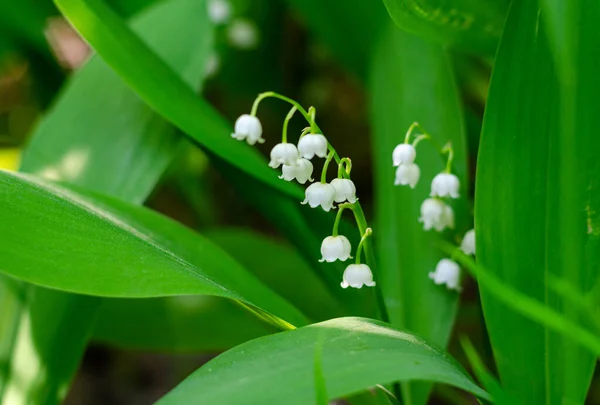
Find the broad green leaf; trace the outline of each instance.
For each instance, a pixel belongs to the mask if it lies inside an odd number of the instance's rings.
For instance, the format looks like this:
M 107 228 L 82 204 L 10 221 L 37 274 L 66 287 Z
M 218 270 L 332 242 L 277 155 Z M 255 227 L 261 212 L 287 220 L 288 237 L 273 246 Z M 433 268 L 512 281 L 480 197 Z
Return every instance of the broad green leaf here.
M 96 339 L 124 347 L 168 351 L 222 351 L 251 339 L 274 331 L 255 317 L 226 300 L 214 297 L 197 296 L 139 300 L 116 299 L 106 300 L 101 309 L 94 335 Z M 312 319 L 327 319 L 344 312 L 307 265 L 295 251 L 281 243 L 251 231 L 240 229 L 216 229 L 203 232 L 207 238 L 218 245 L 270 287 L 300 309 Z M 268 252 L 268 254 L 257 254 L 257 252 Z
M 212 296 L 179 296 L 177 297 L 142 299 L 107 299 L 103 301 L 93 335 L 94 340 L 129 349 L 169 352 L 220 352 L 247 341 L 273 332 L 276 330 L 231 301 L 223 298 Z
M 343 6 L 336 2 L 313 0 L 288 0 L 292 7 L 299 12 L 303 21 L 310 29 L 310 33 L 316 36 L 336 58 L 362 79 L 366 78 L 368 70 L 368 61 L 365 57 L 371 50 L 388 18 L 384 6 L 381 2 L 368 0 L 353 0 L 351 4 Z
M 451 2 L 443 0 L 383 0 L 391 17 L 400 28 L 417 36 L 445 45 L 454 46 L 488 56 L 493 56 L 502 33 L 503 25 L 510 0 L 456 0 Z
M 403 32 L 389 25 L 375 51 L 371 75 L 371 109 L 373 118 L 376 214 L 376 244 L 385 300 L 392 325 L 409 330 L 442 347 L 447 345 L 457 308 L 458 293 L 436 285 L 427 277 L 444 254 L 438 250 L 436 244 L 444 236 L 434 231 L 424 231 L 419 220 L 421 203 L 429 196 L 431 179 L 445 167 L 445 163 L 432 145 L 425 142 L 419 143 L 416 162 L 421 170 L 421 178 L 415 190 L 405 186 L 394 186 L 395 169 L 392 165 L 392 152 L 395 146 L 403 142 L 405 133 L 413 121 L 417 121 L 428 131 L 439 145 L 451 141 L 455 150 L 454 170 L 461 180 L 461 199 L 453 204 L 457 216 L 456 231 L 460 236 L 470 227 L 465 200 L 468 193 L 466 170 L 465 133 L 459 99 L 447 54 L 437 45 Z M 403 388 L 404 401 L 409 404 L 425 404 L 430 388 L 430 384 L 409 384 Z
M 291 183 L 278 180 L 276 173 L 265 164 L 264 160 L 257 151 L 246 144 L 232 139 L 230 135 L 231 129 L 222 118 L 175 75 L 173 71 L 136 36 L 123 22 L 120 17 L 100 0 L 56 0 L 56 4 L 64 15 L 101 56 L 129 85 L 148 105 L 187 134 L 197 143 L 226 162 L 278 190 L 294 198 L 302 198 L 302 190 Z
M 555 29 L 556 16 L 538 8 L 537 2 L 514 0 L 512 4 L 497 57 L 485 116 L 479 156 L 476 195 L 476 217 L 478 256 L 480 263 L 513 288 L 577 323 L 584 322 L 575 304 L 551 289 L 549 279 L 560 278 L 585 294 L 598 284 L 600 195 L 597 182 L 600 170 L 596 152 L 600 146 L 596 133 L 597 114 L 590 107 L 597 99 L 599 61 L 593 56 L 600 43 L 596 22 L 600 12 L 600 5 L 591 1 L 581 2 L 580 13 L 565 13 L 565 37 L 558 35 L 567 45 L 560 45 L 553 35 L 550 39 L 546 33 Z M 597 357 L 564 336 L 519 314 L 496 298 L 488 288 L 481 288 L 484 313 L 502 382 L 508 393 L 527 403 L 542 402 L 548 404 L 583 404 Z M 570 55 L 575 58 L 563 64 L 562 59 Z M 558 46 L 553 53 L 549 44 Z M 570 48 L 575 42 L 577 49 Z
M 392 328 L 385 323 L 363 318 L 338 318 L 298 329 L 261 338 L 245 343 L 220 355 L 203 366 L 158 402 L 161 405 L 188 403 L 217 403 L 221 405 L 239 404 L 242 396 L 246 405 L 285 403 L 291 405 L 307 405 L 315 403 L 314 361 L 315 345 L 322 344 L 321 366 L 329 397 L 334 398 L 349 395 L 378 384 L 401 380 L 421 379 L 450 384 L 487 399 L 487 394 L 475 385 L 459 365 L 447 355 L 413 335 Z
M 99 57 L 93 57 L 67 84 L 54 106 L 35 131 L 24 157 L 23 170 L 60 178 L 82 186 L 109 193 L 140 204 L 152 190 L 181 142 L 175 137 L 175 130 L 156 117 L 145 105 Z M 25 305 L 23 312 L 13 311 L 12 328 L 2 329 L 0 340 L 11 341 L 0 354 L 0 359 L 6 362 L 7 378 L 12 377 L 13 387 L 2 403 L 18 404 L 57 403 L 65 396 L 68 383 L 76 369 L 94 322 L 99 299 L 62 293 L 57 291 L 31 287 L 26 290 L 20 285 L 18 297 L 4 296 L 1 306 L 7 308 L 17 305 Z M 194 88 L 198 87 L 210 49 L 211 28 L 207 22 L 205 5 L 194 1 L 178 0 L 165 2 L 140 17 L 133 26 L 153 49 Z M 13 352 L 12 347 L 21 347 L 26 350 Z M 32 370 L 25 375 L 22 370 Z
M 226 297 L 264 311 L 281 319 L 269 318 L 277 325 L 286 327 L 286 322 L 301 326 L 308 321 L 297 309 L 266 287 L 225 252 L 205 238 L 170 219 L 150 210 L 108 197 L 97 196 L 93 198 L 28 175 L 0 172 L 0 203 L 5 209 L 0 212 L 0 221 L 11 225 L 4 231 L 7 241 L 0 248 L 2 259 L 0 270 L 13 276 L 46 287 L 89 295 L 112 297 L 143 298 L 179 295 L 212 295 Z M 33 246 L 38 247 L 36 256 L 29 253 Z

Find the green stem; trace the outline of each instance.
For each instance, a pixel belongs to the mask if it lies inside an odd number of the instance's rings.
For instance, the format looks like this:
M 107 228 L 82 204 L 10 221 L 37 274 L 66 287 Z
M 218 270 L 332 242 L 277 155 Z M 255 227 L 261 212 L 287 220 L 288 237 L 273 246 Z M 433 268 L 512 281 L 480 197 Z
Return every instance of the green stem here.
M 310 127 L 311 133 L 317 133 L 316 126 L 316 110 L 315 108 L 311 106 L 308 111 L 308 113 L 310 117 Z
M 417 147 L 419 143 L 423 140 L 429 140 L 430 138 L 430 136 L 426 134 L 422 134 L 418 136 L 413 140 L 412 145 L 415 149 Z
M 321 179 L 321 183 L 323 183 L 323 184 L 327 182 L 326 180 L 327 170 L 329 165 L 331 161 L 334 157 L 334 152 L 330 152 L 327 157 L 322 170 Z
M 410 136 L 411 136 L 414 129 L 421 126 L 416 122 L 413 122 L 410 126 L 406 133 L 404 143 L 407 144 L 408 144 L 410 140 Z
M 251 115 L 255 116 L 257 112 L 259 104 L 265 99 L 271 97 L 279 99 L 283 101 L 287 102 L 293 106 L 295 106 L 298 110 L 304 117 L 309 124 L 311 123 L 311 117 L 301 104 L 294 100 L 274 92 L 270 91 L 269 92 L 265 92 L 258 95 L 253 104 L 251 112 Z M 315 123 L 315 127 L 318 128 Z
M 287 143 L 287 132 L 289 121 L 290 121 L 297 110 L 297 106 L 293 106 L 288 113 L 285 119 L 283 124 L 282 137 L 282 143 Z
M 370 228 L 366 228 L 366 229 L 357 248 L 356 259 L 355 264 L 360 264 L 361 255 L 363 247 L 367 239 L 372 233 L 372 229 Z
M 448 155 L 446 167 L 445 172 L 447 173 L 451 173 L 451 169 L 454 157 L 454 151 L 451 143 L 450 142 L 443 148 L 442 152 L 446 152 Z
M 346 204 L 341 204 L 338 206 L 338 210 L 335 221 L 333 227 L 332 236 L 338 236 L 338 229 L 342 214 L 343 211 L 347 208 L 353 210 L 353 204 L 349 203 L 344 203 Z

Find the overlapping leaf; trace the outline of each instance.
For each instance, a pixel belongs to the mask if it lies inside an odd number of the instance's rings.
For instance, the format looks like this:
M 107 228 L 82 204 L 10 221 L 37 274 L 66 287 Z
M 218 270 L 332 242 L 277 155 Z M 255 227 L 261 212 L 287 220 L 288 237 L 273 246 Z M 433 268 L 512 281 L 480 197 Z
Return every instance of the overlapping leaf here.
M 450 384 L 487 399 L 487 394 L 473 383 L 458 364 L 446 355 L 413 335 L 394 329 L 383 323 L 361 318 L 338 318 L 298 329 L 253 340 L 222 354 L 199 369 L 157 403 L 161 405 L 179 404 L 188 402 L 207 403 L 218 403 L 222 405 L 238 405 L 242 396 L 244 403 L 250 405 L 282 403 L 293 405 L 307 405 L 315 403 L 314 354 L 316 344 L 322 344 L 321 365 L 327 393 L 330 399 L 351 394 L 371 386 L 399 380 L 423 379 Z
M 563 14 L 539 10 L 537 2 L 513 1 L 496 61 L 484 123 L 478 168 L 476 196 L 476 215 L 478 258 L 484 267 L 494 272 L 502 281 L 578 323 L 584 322 L 574 304 L 551 288 L 550 280 L 556 277 L 586 295 L 599 282 L 598 215 L 600 204 L 597 180 L 600 176 L 600 167 L 596 154 L 600 146 L 596 134 L 597 116 L 589 106 L 595 103 L 600 82 L 596 73 L 600 65 L 594 55 L 600 44 L 600 37 L 595 26 L 600 10 L 597 2 L 587 1 Z M 502 383 L 508 392 L 525 403 L 580 404 L 584 401 L 596 360 L 595 356 L 569 339 L 516 313 L 496 299 L 485 287 L 481 292 L 484 312 Z

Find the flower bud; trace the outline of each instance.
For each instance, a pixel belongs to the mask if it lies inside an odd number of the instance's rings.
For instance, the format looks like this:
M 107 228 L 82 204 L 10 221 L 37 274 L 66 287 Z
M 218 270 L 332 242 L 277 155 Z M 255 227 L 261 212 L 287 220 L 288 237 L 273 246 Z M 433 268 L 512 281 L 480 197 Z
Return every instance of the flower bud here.
M 357 201 L 356 194 L 356 188 L 354 184 L 351 180 L 347 179 L 341 179 L 337 178 L 333 180 L 332 179 L 331 184 L 335 190 L 335 195 L 334 199 L 336 203 L 341 203 L 347 200 L 348 202 L 353 203 Z
M 279 143 L 272 148 L 270 155 L 270 161 L 269 166 L 273 168 L 277 168 L 282 164 L 290 166 L 295 166 L 299 157 L 298 151 L 295 145 L 290 143 Z
M 322 258 L 320 262 L 326 261 L 329 262 L 333 262 L 336 260 L 344 261 L 351 257 L 351 245 L 348 239 L 345 236 L 340 235 L 336 236 L 329 236 L 324 239 L 321 246 L 321 250 Z
M 327 149 L 327 141 L 325 137 L 321 134 L 308 134 L 302 137 L 301 137 L 298 143 L 298 148 L 300 156 L 307 159 L 312 159 L 316 155 L 321 158 L 325 158 L 328 154 Z
M 308 160 L 303 158 L 298 158 L 295 165 L 282 165 L 282 175 L 279 177 L 287 181 L 291 181 L 295 179 L 301 184 L 305 184 L 307 180 L 313 181 L 312 177 L 313 167 L 312 163 Z
M 257 142 L 262 143 L 265 141 L 262 137 L 262 126 L 258 118 L 254 116 L 247 114 L 243 114 L 236 120 L 234 128 L 234 132 L 231 136 L 237 140 L 246 140 L 249 145 L 253 145 Z
M 393 166 L 400 166 L 401 164 L 408 165 L 412 164 L 416 157 L 416 151 L 414 147 L 409 144 L 404 143 L 396 146 L 394 150 L 392 155 L 393 161 Z
M 315 208 L 320 205 L 324 211 L 328 212 L 332 208 L 335 196 L 335 188 L 330 184 L 317 182 L 319 183 L 314 183 L 307 187 L 305 194 L 305 199 L 301 204 L 309 204 L 311 208 Z
M 476 230 L 472 229 L 465 233 L 460 248 L 465 254 L 470 255 L 475 255 L 476 250 L 475 249 L 475 231 Z
M 444 258 L 439 261 L 436 267 L 435 272 L 430 272 L 428 276 L 433 280 L 436 285 L 445 284 L 448 289 L 452 289 L 458 291 L 462 290 L 459 285 L 460 279 L 460 269 L 459 265 L 455 262 L 449 259 Z
M 420 171 L 419 166 L 413 163 L 407 164 L 402 163 L 398 167 L 396 171 L 396 175 L 394 185 L 408 185 L 414 189 L 420 177 Z
M 364 264 L 349 264 L 345 270 L 343 276 L 343 280 L 340 287 L 344 288 L 351 287 L 360 289 L 364 285 L 370 287 L 377 285 L 373 280 L 373 275 L 371 270 L 368 265 Z
M 429 198 L 423 202 L 420 209 L 421 216 L 418 220 L 424 224 L 424 230 L 429 230 L 433 228 L 439 232 L 443 231 L 446 227 L 450 228 L 454 228 L 454 214 L 452 208 L 441 201 L 436 199 Z
M 430 197 L 444 197 L 459 198 L 459 179 L 454 174 L 448 173 L 440 173 L 436 175 L 432 181 L 431 190 Z

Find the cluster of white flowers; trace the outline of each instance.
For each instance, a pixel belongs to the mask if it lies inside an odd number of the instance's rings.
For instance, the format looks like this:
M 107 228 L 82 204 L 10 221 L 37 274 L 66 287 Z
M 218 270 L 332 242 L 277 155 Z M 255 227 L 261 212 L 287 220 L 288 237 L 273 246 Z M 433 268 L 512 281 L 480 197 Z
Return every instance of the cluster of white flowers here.
M 430 198 L 425 199 L 421 205 L 419 222 L 423 223 L 423 228 L 427 231 L 433 229 L 438 232 L 455 228 L 454 212 L 451 206 L 444 202 L 444 198 L 456 199 L 460 197 L 459 191 L 460 183 L 458 177 L 450 172 L 453 155 L 452 147 L 448 143 L 441 152 L 448 153 L 448 163 L 445 171 L 436 175 L 431 182 Z M 415 161 L 417 155 L 416 147 L 421 139 L 429 139 L 429 135 L 419 135 L 410 145 L 409 141 L 413 130 L 420 126 L 415 122 L 409 129 L 405 138 L 405 142 L 396 146 L 392 153 L 393 166 L 397 167 L 394 185 L 408 185 L 414 189 L 420 179 L 420 170 Z M 429 277 L 437 284 L 445 284 L 448 289 L 460 291 L 460 268 L 458 264 L 450 259 L 445 258 L 439 261 L 434 272 L 429 273 Z M 475 230 L 469 230 L 462 239 L 461 249 L 467 254 L 475 255 Z
M 310 184 L 305 191 L 305 198 L 302 204 L 307 204 L 312 208 L 320 207 L 328 213 L 334 207 L 334 203 L 340 204 L 333 230 L 333 235 L 325 238 L 322 243 L 321 248 L 322 262 L 347 261 L 351 256 L 351 244 L 347 237 L 336 234 L 342 211 L 357 203 L 356 188 L 352 180 L 348 179 L 350 162 L 348 158 L 341 159 L 338 165 L 338 177 L 327 183 L 326 174 L 329 163 L 334 157 L 334 153 L 324 135 L 308 128 L 302 133 L 297 145 L 287 142 L 287 122 L 296 110 L 295 106 L 286 119 L 281 143 L 276 144 L 271 150 L 269 166 L 274 169 L 281 167 L 282 173 L 280 178 L 287 181 L 297 180 L 301 185 L 312 181 L 313 167 L 311 160 L 315 157 L 326 159 L 320 181 Z M 367 228 L 357 249 L 356 263 L 348 265 L 344 272 L 341 285 L 344 289 L 348 287 L 359 288 L 363 286 L 375 286 L 372 272 L 368 265 L 360 263 L 360 255 L 365 239 L 372 233 L 371 229 Z M 244 114 L 237 119 L 232 136 L 235 140 L 245 141 L 250 145 L 264 142 L 260 120 L 253 114 Z M 313 121 L 310 128 L 316 127 Z
M 257 47 L 259 43 L 259 31 L 255 23 L 247 18 L 239 17 L 233 17 L 233 7 L 229 0 L 209 0 L 207 3 L 207 11 L 209 19 L 215 26 L 224 26 L 227 40 L 230 45 L 241 50 L 251 50 Z M 205 77 L 210 77 L 216 74 L 220 66 L 220 58 L 217 53 L 213 53 L 209 58 L 205 67 Z

